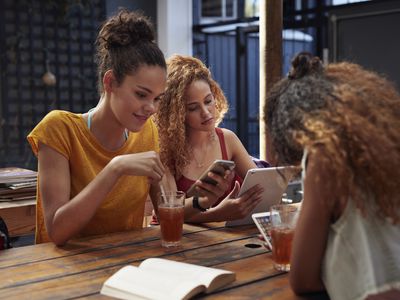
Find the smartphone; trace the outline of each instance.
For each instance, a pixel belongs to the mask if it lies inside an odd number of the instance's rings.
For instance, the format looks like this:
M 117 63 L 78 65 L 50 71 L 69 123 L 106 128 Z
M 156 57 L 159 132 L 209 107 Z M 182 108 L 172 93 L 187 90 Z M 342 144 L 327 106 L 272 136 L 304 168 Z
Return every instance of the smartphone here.
M 199 178 L 200 181 L 211 184 L 215 185 L 218 183 L 207 175 L 210 171 L 219 175 L 223 176 L 226 170 L 230 170 L 232 171 L 235 167 L 235 163 L 234 161 L 226 160 L 215 160 Z M 193 184 L 186 193 L 189 197 L 194 195 L 195 193 L 195 184 Z
M 271 238 L 269 233 L 271 224 L 270 217 L 270 212 L 263 212 L 259 213 L 256 213 L 252 214 L 252 218 L 257 227 L 264 239 L 269 248 L 272 250 L 271 239 Z

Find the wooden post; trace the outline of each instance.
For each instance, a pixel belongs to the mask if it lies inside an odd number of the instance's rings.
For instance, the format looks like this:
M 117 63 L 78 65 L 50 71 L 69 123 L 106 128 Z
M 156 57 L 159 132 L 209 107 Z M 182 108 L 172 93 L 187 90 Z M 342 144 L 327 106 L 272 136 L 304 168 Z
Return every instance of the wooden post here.
M 260 28 L 259 32 L 260 50 L 260 108 L 259 106 L 260 116 L 260 158 L 268 160 L 266 150 L 266 146 L 268 142 L 266 138 L 264 119 L 264 109 L 266 96 L 268 92 L 276 82 L 280 80 L 282 76 L 282 41 L 283 19 L 283 0 L 262 0 L 260 3 Z

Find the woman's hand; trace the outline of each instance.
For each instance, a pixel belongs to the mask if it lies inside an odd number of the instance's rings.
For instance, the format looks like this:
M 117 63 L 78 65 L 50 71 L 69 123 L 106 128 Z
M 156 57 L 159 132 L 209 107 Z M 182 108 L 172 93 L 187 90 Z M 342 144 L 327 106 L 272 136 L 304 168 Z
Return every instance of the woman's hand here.
M 217 182 L 217 184 L 212 184 L 208 183 L 198 180 L 195 183 L 198 194 L 202 196 L 207 197 L 208 201 L 208 207 L 210 207 L 221 197 L 226 193 L 226 191 L 230 189 L 232 180 L 234 176 L 234 172 L 229 171 L 231 170 L 226 170 L 223 176 L 213 172 L 208 172 L 208 176 Z
M 166 171 L 160 160 L 158 152 L 152 151 L 147 151 L 149 152 L 144 152 L 132 154 L 128 154 L 115 157 L 112 161 L 114 167 L 121 175 L 142 176 L 147 176 L 151 183 L 160 181 Z
M 262 199 L 261 195 L 264 189 L 258 185 L 251 188 L 239 197 L 237 197 L 240 187 L 240 185 L 236 180 L 234 189 L 231 192 L 224 200 L 215 207 L 215 212 L 218 216 L 218 219 L 225 221 L 241 219 L 248 215 L 254 208 Z

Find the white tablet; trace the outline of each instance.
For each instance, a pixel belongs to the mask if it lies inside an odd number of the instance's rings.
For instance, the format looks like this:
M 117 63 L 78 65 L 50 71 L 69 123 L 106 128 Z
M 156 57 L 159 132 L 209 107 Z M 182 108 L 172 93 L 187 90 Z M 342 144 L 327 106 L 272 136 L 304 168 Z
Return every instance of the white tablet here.
M 291 166 L 280 166 L 282 167 L 258 168 L 248 170 L 238 195 L 240 196 L 249 189 L 255 185 L 258 184 L 263 187 L 262 200 L 247 216 L 242 219 L 231 221 L 227 221 L 225 225 L 229 227 L 249 224 L 253 224 L 252 214 L 256 213 L 269 211 L 271 205 L 279 203 L 283 194 L 287 187 L 289 182 L 295 174 L 298 168 Z

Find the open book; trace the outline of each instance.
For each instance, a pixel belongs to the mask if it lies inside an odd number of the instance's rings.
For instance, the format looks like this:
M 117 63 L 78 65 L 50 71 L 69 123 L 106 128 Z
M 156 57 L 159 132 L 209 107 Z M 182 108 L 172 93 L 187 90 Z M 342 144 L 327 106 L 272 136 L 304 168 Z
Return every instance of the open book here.
M 206 267 L 163 259 L 157 258 L 150 258 L 145 260 L 137 267 L 129 265 L 122 268 L 105 281 L 101 290 L 101 294 L 122 299 L 188 299 L 199 293 L 203 292 L 207 293 L 215 290 L 235 280 L 236 276 L 233 272 L 220 269 Z

